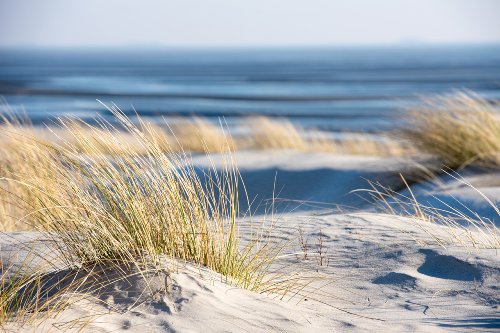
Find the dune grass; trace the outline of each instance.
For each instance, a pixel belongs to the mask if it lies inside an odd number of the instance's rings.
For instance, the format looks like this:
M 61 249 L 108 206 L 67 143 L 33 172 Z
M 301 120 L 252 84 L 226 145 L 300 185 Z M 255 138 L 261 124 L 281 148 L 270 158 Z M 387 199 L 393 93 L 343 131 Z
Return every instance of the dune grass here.
M 113 265 L 98 265 L 82 267 L 68 267 L 55 264 L 59 259 L 60 254 L 51 247 L 44 249 L 41 243 L 35 246 L 37 239 L 25 239 L 25 243 L 16 243 L 15 236 L 13 240 L 17 250 L 9 250 L 7 254 L 2 252 L 2 257 L 0 261 L 0 330 L 10 331 L 39 330 L 51 330 L 53 326 L 60 327 L 66 325 L 72 326 L 70 330 L 79 331 L 91 322 L 95 318 L 111 311 L 124 312 L 128 309 L 107 302 L 106 298 L 120 296 L 116 289 L 119 285 L 128 285 L 131 291 L 149 298 L 153 293 L 158 291 L 159 284 L 154 282 L 154 277 L 165 280 L 165 275 L 160 275 L 158 270 L 145 267 L 138 269 L 124 266 L 119 268 Z M 90 311 L 84 318 L 75 317 L 69 321 L 65 318 L 57 318 L 61 313 L 71 307 Z M 134 285 L 129 281 L 138 277 L 144 284 Z M 102 308 L 93 308 L 97 305 L 105 306 Z M 138 300 L 133 298 L 130 303 Z M 46 321 L 50 321 L 46 326 Z M 51 251 L 50 255 L 47 250 Z
M 179 151 L 207 152 L 224 152 L 233 151 L 237 148 L 234 139 L 226 133 L 222 125 L 217 125 L 201 118 L 197 117 L 193 118 L 180 118 L 170 122 L 165 121 L 167 127 L 175 140 L 170 140 L 172 148 Z
M 40 202 L 30 184 L 34 184 L 48 194 L 57 191 L 54 180 L 56 173 L 54 161 L 45 154 L 45 150 L 50 146 L 49 142 L 32 128 L 25 126 L 21 126 L 14 119 L 1 126 L 0 139 L 2 143 L 0 150 L 0 231 L 27 230 L 34 230 L 35 226 L 29 213 L 40 208 Z
M 105 126 L 92 130 L 92 136 L 82 135 L 81 126 L 76 131 L 73 122 L 62 122 L 67 138 L 51 144 L 23 134 L 21 138 L 10 132 L 11 147 L 3 153 L 2 165 L 6 166 L 2 180 L 6 185 L 3 192 L 19 211 L 13 220 L 17 223 L 25 222 L 49 233 L 67 256 L 67 260 L 82 266 L 146 261 L 151 262 L 159 261 L 162 255 L 200 264 L 220 273 L 237 286 L 257 290 L 262 283 L 267 269 L 278 250 L 264 240 L 265 233 L 257 227 L 246 244 L 240 244 L 238 220 L 243 214 L 239 210 L 239 202 L 245 194 L 237 168 L 229 155 L 223 170 L 197 170 L 190 164 L 188 155 L 176 152 L 157 138 L 156 129 L 143 121 L 136 125 L 115 107 L 112 111 L 121 127 L 120 131 Z M 114 135 L 125 131 L 133 143 L 122 146 Z M 101 151 L 106 151 L 109 156 L 103 157 Z
M 376 136 L 348 133 L 335 138 L 329 133 L 313 129 L 305 129 L 285 119 L 274 119 L 262 116 L 254 116 L 245 119 L 234 128 L 238 130 L 228 135 L 227 124 L 215 124 L 203 118 L 171 118 L 154 124 L 148 123 L 148 131 L 149 139 L 165 152 L 202 152 L 221 153 L 232 151 L 249 149 L 256 150 L 295 150 L 305 152 L 320 152 L 342 154 L 381 156 L 402 156 L 414 154 L 411 146 L 391 135 L 381 134 Z M 97 119 L 97 124 L 90 125 L 76 119 L 64 119 L 64 126 L 34 127 L 25 122 L 19 122 L 11 118 L 4 118 L 4 124 L 0 126 L 0 136 L 5 137 L 5 133 L 17 133 L 26 136 L 35 136 L 39 139 L 58 145 L 66 145 L 82 154 L 104 155 L 147 154 L 147 149 L 137 141 L 135 137 L 120 124 L 112 124 L 103 119 Z M 92 147 L 91 151 L 87 150 L 90 142 Z M 2 150 L 7 151 L 8 146 Z
M 70 290 L 77 290 L 76 286 L 79 282 L 74 279 L 72 284 L 67 283 L 65 287 L 57 281 L 51 281 L 54 283 L 47 283 L 46 274 L 46 263 L 41 263 L 37 255 L 32 252 L 22 253 L 22 250 L 17 253 L 11 254 L 7 259 L 2 252 L 0 259 L 0 330 L 10 323 L 15 323 L 19 328 L 26 323 L 32 323 L 38 319 L 47 318 L 65 307 L 67 304 L 68 299 L 61 296 Z
M 304 151 L 308 149 L 308 144 L 313 144 L 304 137 L 299 128 L 295 126 L 287 120 L 271 120 L 270 118 L 259 116 L 261 117 L 252 117 L 248 119 L 248 126 L 249 132 L 246 144 L 248 147 L 256 149 L 292 149 Z
M 0 327 L 12 317 L 23 317 L 26 313 L 33 312 L 34 308 L 38 307 L 38 300 L 35 299 L 37 297 L 28 297 L 34 299 L 28 306 L 26 302 L 23 302 L 24 296 L 22 292 L 26 285 L 38 285 L 39 275 L 35 274 L 22 274 L 22 267 L 14 269 L 3 262 L 2 258 L 0 258 L 0 269 L 1 273 L 0 278 Z M 29 260 L 25 260 L 25 264 L 29 262 Z M 31 294 L 30 290 L 25 294 Z
M 262 117 L 252 117 L 248 119 L 248 135 L 241 140 L 241 147 L 256 149 L 288 149 L 307 152 L 322 152 L 351 155 L 388 156 L 399 156 L 412 155 L 414 152 L 410 145 L 384 134 L 372 137 L 366 135 L 349 133 L 345 133 L 339 138 L 334 138 L 327 133 L 312 129 L 307 130 L 284 119 L 273 120 L 272 118 Z
M 484 200 L 495 212 L 497 216 L 483 217 L 452 196 L 453 203 L 447 203 L 436 198 L 445 208 L 438 208 L 422 204 L 417 199 L 405 179 L 401 176 L 403 181 L 406 185 L 408 193 L 397 192 L 379 183 L 370 182 L 371 188 L 368 192 L 375 200 L 380 211 L 393 215 L 411 218 L 414 224 L 427 234 L 439 245 L 443 247 L 450 245 L 455 245 L 478 249 L 482 248 L 489 249 L 500 249 L 500 230 L 496 225 L 494 221 L 500 219 L 500 208 L 482 192 L 466 181 L 457 174 L 442 171 L 476 192 L 478 197 Z M 416 239 L 419 243 L 421 240 Z
M 86 124 L 62 121 L 65 137 L 58 135 L 58 142 L 44 140 L 29 130 L 18 131 L 18 124 L 8 123 L 2 133 L 5 139 L 1 157 L 2 224 L 4 229 L 36 229 L 42 232 L 61 256 L 72 277 L 75 270 L 90 273 L 78 276 L 80 280 L 88 281 L 94 267 L 101 267 L 121 273 L 124 279 L 132 268 L 138 268 L 141 275 L 153 268 L 159 270 L 173 269 L 165 262 L 189 262 L 204 266 L 220 274 L 227 282 L 246 289 L 271 292 L 279 290 L 279 274 L 271 275 L 270 267 L 281 249 L 280 245 L 270 244 L 268 238 L 270 230 L 255 225 L 243 244 L 240 237 L 238 219 L 245 215 L 239 209 L 240 196 L 245 196 L 236 166 L 229 153 L 223 170 L 195 170 L 186 154 L 176 152 L 158 138 L 155 128 L 146 123 L 134 124 L 116 108 L 112 112 L 120 124 L 121 130 L 108 127 L 90 128 Z M 15 321 L 28 321 L 33 318 L 58 312 L 68 294 L 95 292 L 94 286 L 85 291 L 75 287 L 72 279 L 70 286 L 46 281 L 46 275 L 27 264 L 30 269 L 24 270 L 2 267 L 0 282 L 0 324 Z M 128 144 L 119 144 L 119 137 L 127 132 Z M 58 291 L 51 297 L 43 297 L 48 288 Z
M 456 169 L 474 163 L 492 167 L 500 167 L 500 113 L 498 104 L 493 104 L 476 94 L 469 92 L 461 92 L 451 96 L 441 96 L 424 100 L 421 106 L 412 109 L 404 115 L 407 125 L 401 134 L 422 152 L 437 156 L 446 167 Z

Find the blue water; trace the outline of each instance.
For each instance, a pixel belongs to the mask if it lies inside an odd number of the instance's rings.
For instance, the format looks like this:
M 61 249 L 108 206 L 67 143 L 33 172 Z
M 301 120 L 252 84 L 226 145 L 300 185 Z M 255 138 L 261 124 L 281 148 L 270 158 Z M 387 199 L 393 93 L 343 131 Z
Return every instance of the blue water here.
M 305 126 L 312 126 L 335 131 L 377 131 L 392 128 L 401 118 L 401 109 L 415 103 L 420 95 L 451 93 L 455 90 L 470 89 L 492 100 L 500 100 L 500 46 L 448 47 L 310 49 L 306 50 L 239 50 L 143 51 L 134 50 L 106 51 L 54 51 L 6 50 L 0 51 L 0 93 L 13 108 L 23 108 L 35 123 L 46 122 L 51 118 L 63 115 L 74 115 L 88 119 L 99 115 L 108 116 L 96 99 L 107 103 L 114 102 L 126 113 L 133 114 L 137 111 L 142 116 L 155 119 L 171 115 L 197 115 L 216 120 L 222 116 L 229 122 L 250 114 L 286 117 Z

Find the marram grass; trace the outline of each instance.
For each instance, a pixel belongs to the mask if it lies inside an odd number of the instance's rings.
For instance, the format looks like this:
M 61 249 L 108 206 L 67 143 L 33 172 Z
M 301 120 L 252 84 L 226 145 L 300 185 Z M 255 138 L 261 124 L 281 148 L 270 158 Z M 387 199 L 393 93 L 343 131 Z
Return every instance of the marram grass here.
M 405 115 L 407 124 L 402 134 L 408 141 L 421 151 L 438 157 L 445 166 L 454 169 L 473 163 L 491 167 L 500 167 L 500 109 L 498 104 L 491 103 L 474 93 L 461 92 L 451 96 L 442 96 L 423 100 L 422 104 L 412 109 Z
M 74 122 L 62 121 L 65 137 L 59 136 L 59 142 L 45 142 L 35 135 L 16 136 L 14 125 L 7 132 L 10 146 L 2 155 L 3 206 L 15 207 L 16 213 L 15 224 L 25 223 L 47 232 L 60 244 L 62 253 L 66 254 L 68 262 L 76 262 L 80 265 L 113 264 L 160 261 L 160 257 L 165 256 L 200 264 L 220 273 L 234 284 L 249 289 L 258 289 L 262 285 L 265 273 L 277 252 L 276 246 L 269 245 L 263 237 L 264 232 L 255 232 L 245 244 L 240 243 L 238 220 L 241 216 L 239 203 L 245 195 L 237 168 L 229 155 L 223 170 L 195 170 L 186 154 L 176 152 L 163 141 L 158 140 L 157 129 L 143 122 L 135 124 L 116 108 L 110 108 L 120 125 L 120 130 L 105 125 L 92 130 L 93 136 L 83 135 L 79 129 L 87 125 L 81 123 L 75 131 Z M 120 145 L 114 134 L 128 135 L 127 144 Z M 103 150 L 107 152 L 107 157 L 100 154 Z
M 394 136 L 381 133 L 378 137 L 351 133 L 347 133 L 339 138 L 332 137 L 330 133 L 313 129 L 305 129 L 285 119 L 276 119 L 260 116 L 246 117 L 237 127 L 238 131 L 231 135 L 227 134 L 224 126 L 219 126 L 201 118 L 195 118 L 165 119 L 157 124 L 148 123 L 148 139 L 153 142 L 165 152 L 208 152 L 215 153 L 249 149 L 257 150 L 282 149 L 309 152 L 320 152 L 342 154 L 385 156 L 395 156 L 410 155 L 415 152 L 411 147 Z M 35 134 L 38 139 L 58 145 L 69 145 L 73 150 L 84 154 L 103 155 L 144 154 L 148 153 L 147 149 L 141 144 L 133 134 L 125 130 L 120 125 L 116 128 L 111 124 L 101 119 L 97 125 L 90 125 L 78 120 L 64 120 L 66 126 L 34 127 L 18 122 L 9 123 L 7 118 L 7 124 L 0 125 L 0 137 L 5 137 L 6 133 L 16 132 L 21 135 L 30 136 Z M 88 150 L 90 145 L 92 149 Z

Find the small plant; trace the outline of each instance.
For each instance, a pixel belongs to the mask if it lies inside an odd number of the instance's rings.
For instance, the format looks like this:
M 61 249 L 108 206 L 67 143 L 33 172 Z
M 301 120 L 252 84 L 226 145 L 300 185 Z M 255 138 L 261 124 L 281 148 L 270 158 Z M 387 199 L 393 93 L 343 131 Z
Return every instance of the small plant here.
M 327 251 L 324 242 L 324 236 L 321 227 L 319 230 L 317 244 L 316 243 L 315 253 L 313 253 L 313 258 L 316 257 L 317 264 L 320 266 L 324 266 L 324 265 L 328 266 Z M 301 251 L 302 259 L 307 260 L 309 259 L 310 249 L 307 236 L 304 231 L 302 227 L 298 227 L 298 240 Z
M 308 253 L 309 249 L 308 246 L 308 242 L 307 238 L 304 233 L 304 231 L 302 227 L 299 227 L 298 232 L 298 238 L 299 244 L 301 248 L 303 256 L 303 259 L 306 260 L 308 259 Z
M 328 260 L 327 262 L 326 252 L 327 252 L 323 242 L 323 234 L 321 228 L 319 229 L 318 242 L 318 264 L 321 266 L 325 265 L 328 266 Z

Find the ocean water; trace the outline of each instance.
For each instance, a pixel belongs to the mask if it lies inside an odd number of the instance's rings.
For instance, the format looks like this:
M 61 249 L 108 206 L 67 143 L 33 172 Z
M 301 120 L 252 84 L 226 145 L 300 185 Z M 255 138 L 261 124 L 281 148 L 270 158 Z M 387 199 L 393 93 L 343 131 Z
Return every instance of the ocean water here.
M 439 94 L 446 94 L 458 90 L 472 90 L 491 100 L 500 100 L 500 46 L 475 46 L 371 48 L 206 50 L 174 50 L 170 51 L 134 50 L 0 50 L 0 94 L 13 108 L 22 109 L 36 123 L 49 122 L 52 118 L 64 115 L 91 119 L 97 115 L 110 116 L 96 98 L 107 103 L 115 102 L 126 114 L 136 114 L 155 120 L 170 116 L 202 116 L 214 121 L 237 122 L 252 114 L 285 117 L 306 127 L 310 126 L 332 131 L 373 132 L 395 128 L 401 120 L 402 109 L 418 102 L 418 97 Z

